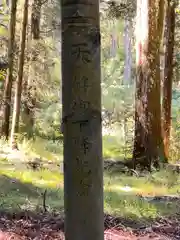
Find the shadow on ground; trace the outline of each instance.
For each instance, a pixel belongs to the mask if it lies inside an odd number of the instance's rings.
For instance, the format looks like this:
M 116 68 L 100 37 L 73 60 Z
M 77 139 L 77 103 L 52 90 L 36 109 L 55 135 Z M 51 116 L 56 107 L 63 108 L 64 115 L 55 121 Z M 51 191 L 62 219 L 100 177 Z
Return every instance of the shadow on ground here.
M 0 192 L 1 196 L 0 213 L 0 240 L 10 239 L 19 240 L 34 239 L 39 240 L 64 239 L 64 222 L 62 198 L 63 196 L 63 190 L 59 188 L 58 192 L 54 189 L 48 188 L 47 191 L 49 195 L 47 195 L 46 204 L 51 205 L 56 198 L 56 209 L 50 206 L 46 212 L 43 205 L 44 201 L 43 195 L 45 192 L 45 188 L 41 188 L 36 186 L 31 183 L 24 183 L 17 179 L 9 177 L 5 175 L 0 175 Z M 108 202 L 110 203 L 112 209 L 118 210 L 115 215 L 105 214 L 104 220 L 105 232 L 105 239 L 110 239 L 133 240 L 141 239 L 140 236 L 145 235 L 148 240 L 147 234 L 152 231 L 155 235 L 160 234 L 160 229 L 163 234 L 163 239 L 180 239 L 180 232 L 177 228 L 180 222 L 178 209 L 176 206 L 176 215 L 174 214 L 173 219 L 168 217 L 164 212 L 162 206 L 151 202 L 151 208 L 156 209 L 161 217 L 155 221 L 147 216 L 143 215 L 144 200 L 140 200 L 134 199 L 134 196 L 127 196 L 123 198 L 120 193 L 109 191 L 105 191 L 105 197 L 113 200 Z M 137 214 L 133 213 L 133 208 L 137 208 L 138 203 L 142 214 L 138 216 Z M 108 238 L 110 232 L 115 234 L 116 238 L 114 238 L 111 233 L 111 238 Z M 131 199 L 128 206 L 127 203 L 127 198 Z M 124 217 L 121 213 L 124 207 Z M 164 238 L 164 236 L 169 236 L 174 238 Z M 57 201 L 59 203 L 59 207 L 57 210 Z M 150 238 L 154 240 L 158 238 Z
M 127 161 L 122 160 L 106 159 L 104 161 L 104 169 L 107 173 L 107 171 L 115 174 L 118 173 L 124 173 L 131 172 L 128 166 L 128 164 L 131 160 L 132 159 L 125 160 Z
M 126 193 L 119 191 L 119 192 L 111 190 L 110 191 L 106 190 L 104 195 L 105 199 L 105 204 L 108 204 L 107 209 L 115 216 L 121 216 L 122 219 L 125 219 L 124 226 L 127 222 L 129 227 L 131 221 L 132 223 L 131 227 L 134 228 L 137 224 L 137 226 L 141 226 L 144 224 L 148 224 L 152 222 L 159 217 L 163 217 L 180 216 L 180 198 L 178 197 L 161 196 L 157 197 L 144 197 L 140 195 L 136 195 L 132 193 Z
M 47 189 L 44 187 L 39 187 L 27 182 L 22 182 L 18 179 L 16 178 L 12 178 L 4 174 L 5 175 L 1 174 L 3 175 L 0 175 L 0 196 L 1 194 L 0 203 L 0 207 L 1 209 L 5 209 L 11 212 L 12 211 L 20 211 L 25 209 L 34 210 L 44 210 L 45 207 L 48 208 L 48 201 L 50 201 L 50 206 L 52 202 L 53 207 L 54 206 L 54 202 L 52 201 L 58 201 L 59 205 L 59 208 L 62 208 L 63 201 L 63 191 L 59 186 L 58 190 L 57 188 L 51 188 Z

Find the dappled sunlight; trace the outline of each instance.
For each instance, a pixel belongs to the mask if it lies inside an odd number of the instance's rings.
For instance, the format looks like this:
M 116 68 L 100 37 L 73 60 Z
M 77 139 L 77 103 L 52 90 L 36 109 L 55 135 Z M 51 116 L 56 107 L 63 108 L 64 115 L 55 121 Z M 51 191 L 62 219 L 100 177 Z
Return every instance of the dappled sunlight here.
M 110 190 L 124 192 L 128 194 L 129 193 L 134 192 L 132 193 L 137 193 L 141 190 L 139 189 L 138 189 L 127 186 L 113 185 L 114 184 L 111 185 L 106 187 L 105 185 L 104 189 L 106 190 Z
M 153 202 L 153 197 L 166 195 L 176 193 L 179 188 L 175 183 L 170 189 L 168 183 L 171 173 L 156 173 L 153 175 L 142 177 L 129 176 L 125 174 L 110 175 L 107 171 L 104 176 L 104 186 L 105 198 L 104 200 L 105 212 L 117 215 L 120 215 L 126 218 L 131 215 L 131 218 L 139 218 L 150 217 L 155 218 L 161 215 L 167 215 L 174 210 L 178 211 L 176 204 L 172 204 L 168 209 L 165 202 Z M 27 208 L 32 210 L 39 206 L 42 208 L 43 196 L 45 189 L 47 189 L 47 197 L 46 201 L 49 208 L 52 209 L 58 209 L 60 205 L 63 207 L 63 174 L 60 174 L 58 169 L 52 173 L 50 169 L 40 169 L 35 171 L 28 169 L 23 169 L 21 172 L 15 165 L 13 169 L 5 168 L 0 171 L 5 180 L 1 181 L 2 186 L 1 191 L 2 198 L 1 199 L 1 203 L 4 208 L 11 209 L 12 206 L 18 209 Z M 167 174 L 170 176 L 167 178 Z
M 1 195 L 0 203 L 2 208 L 11 210 L 15 209 L 19 211 L 23 209 L 35 210 L 36 208 L 43 209 L 43 195 L 46 188 L 47 192 L 47 200 L 46 198 L 48 208 L 54 207 L 55 210 L 59 206 L 63 206 L 63 192 L 61 188 L 61 184 L 57 182 L 53 181 L 47 180 L 42 184 L 42 178 L 41 180 L 32 176 L 33 174 L 31 171 L 31 181 L 30 179 L 30 175 L 26 174 L 19 176 L 19 179 L 14 176 L 16 175 L 8 172 L 0 176 L 1 182 L 0 186 L 2 187 L 0 191 Z
M 124 194 L 133 193 L 134 195 L 149 196 L 163 196 L 170 193 L 168 188 L 164 187 L 160 187 L 152 186 L 150 185 L 146 187 L 145 185 L 143 186 L 131 187 L 127 186 L 113 185 L 113 184 L 109 186 L 106 188 L 105 186 L 105 189 L 107 189 L 119 192 L 124 192 Z M 170 191 L 176 193 L 177 193 L 177 189 L 173 191 Z
M 122 226 L 133 227 L 131 228 L 142 226 L 142 224 L 149 224 L 156 219 L 160 217 L 165 218 L 177 214 L 180 210 L 178 201 L 173 202 L 169 201 L 160 201 L 153 198 L 156 196 L 170 194 L 177 192 L 177 187 L 179 190 L 179 184 L 178 187 L 175 181 L 173 185 L 174 176 L 171 171 L 160 172 L 146 175 L 144 177 L 130 176 L 126 174 L 113 174 L 110 172 L 106 171 L 104 175 L 104 207 L 105 213 L 110 214 L 114 217 L 111 218 L 121 217 L 120 223 L 124 225 Z M 7 166 L 0 168 L 1 178 L 0 190 L 1 198 L 0 202 L 1 208 L 9 212 L 32 211 L 40 212 L 44 211 L 43 201 L 45 190 L 47 190 L 45 201 L 46 208 L 47 208 L 50 215 L 52 212 L 61 210 L 63 215 L 64 198 L 63 187 L 63 174 L 59 172 L 59 167 L 54 172 L 48 167 L 44 169 L 41 168 L 34 170 L 24 168 L 21 170 L 15 161 L 12 169 Z M 130 232 L 118 231 L 121 237 L 128 235 L 131 240 L 134 235 L 130 235 Z M 105 233 L 105 238 L 112 236 L 115 232 L 111 233 L 106 230 Z M 57 220 L 61 222 L 54 227 L 54 225 L 50 227 L 57 230 L 63 220 Z M 55 220 L 47 220 L 50 222 L 55 222 Z M 3 160 L 0 164 L 3 166 Z M 57 236 L 61 236 L 59 232 Z
M 37 186 L 45 185 L 43 186 L 46 187 L 55 187 L 55 188 L 61 185 L 63 185 L 63 175 L 57 172 L 52 175 L 52 172 L 47 170 L 35 171 L 27 170 L 19 171 L 16 169 L 10 170 L 6 169 L 8 170 L 2 170 L 1 173 L 9 177 L 15 178 L 25 183 L 31 183 Z
M 115 214 L 116 216 L 120 216 L 125 218 L 128 219 L 136 219 L 153 217 L 153 218 L 158 216 L 158 209 L 152 204 L 142 199 L 141 199 L 136 196 L 128 194 L 126 196 L 121 194 L 121 192 L 111 191 L 105 191 L 105 208 L 108 213 Z
M 114 136 L 104 136 L 103 139 L 103 157 L 106 158 L 104 159 L 109 158 L 113 160 L 123 160 L 126 156 L 126 158 L 130 158 L 132 157 L 132 153 L 128 152 L 125 151 L 125 148 L 129 146 L 125 146 L 122 144 L 122 140 L 121 140 L 118 135 Z
M 113 214 L 117 216 L 120 216 L 126 219 L 133 219 L 137 221 L 147 221 L 147 223 L 150 219 L 154 219 L 159 217 L 172 215 L 180 212 L 179 204 L 178 200 L 177 202 L 173 204 L 171 203 L 167 204 L 167 202 L 163 201 L 162 202 L 151 198 L 147 198 L 128 193 L 127 195 L 122 194 L 122 192 L 119 192 L 111 190 L 107 191 L 109 190 L 105 191 L 105 208 L 106 212 Z
M 178 183 L 180 180 L 180 176 L 178 176 L 178 180 L 174 175 L 174 173 L 170 172 L 166 172 L 166 175 L 164 171 L 150 175 L 145 175 L 144 177 L 128 176 L 125 174 L 113 174 L 106 172 L 105 175 L 105 186 L 113 190 L 128 192 L 128 190 L 134 192 L 135 194 L 139 194 L 143 196 L 149 195 L 153 196 L 173 194 L 177 194 L 180 190 L 180 186 Z
M 174 175 L 170 172 L 165 175 L 164 172 L 160 172 L 157 174 L 141 177 L 132 176 L 128 176 L 125 174 L 121 174 L 111 175 L 111 173 L 106 172 L 104 178 L 105 204 L 105 210 L 109 213 L 114 213 L 114 214 L 126 217 L 130 217 L 129 215 L 134 218 L 150 217 L 155 218 L 159 216 L 172 214 L 177 212 L 180 210 L 179 206 L 177 209 L 178 203 L 179 202 L 167 205 L 167 203 L 162 196 L 171 196 L 172 193 L 177 194 L 177 187 L 180 191 L 180 185 L 177 186 L 175 181 L 173 186 L 169 187 L 169 182 L 171 177 Z M 155 200 L 158 197 L 164 201 Z M 167 174 L 169 174 L 169 177 L 167 178 Z
M 22 150 L 23 151 L 27 153 L 29 157 L 36 158 L 34 157 L 49 161 L 50 160 L 54 161 L 58 161 L 62 160 L 62 147 L 59 141 L 56 147 L 56 144 L 51 145 L 50 141 L 44 140 L 42 138 L 36 137 L 37 138 L 33 141 L 26 140 L 21 143 L 20 142 L 20 147 Z M 58 148 L 58 152 L 57 150 Z

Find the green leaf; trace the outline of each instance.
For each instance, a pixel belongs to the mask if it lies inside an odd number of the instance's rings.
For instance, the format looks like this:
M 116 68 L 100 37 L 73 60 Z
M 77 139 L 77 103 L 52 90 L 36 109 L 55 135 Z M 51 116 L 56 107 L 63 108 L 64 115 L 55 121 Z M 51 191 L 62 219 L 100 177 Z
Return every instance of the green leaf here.
M 0 36 L 7 36 L 8 35 L 8 31 L 5 27 L 1 26 L 0 27 Z

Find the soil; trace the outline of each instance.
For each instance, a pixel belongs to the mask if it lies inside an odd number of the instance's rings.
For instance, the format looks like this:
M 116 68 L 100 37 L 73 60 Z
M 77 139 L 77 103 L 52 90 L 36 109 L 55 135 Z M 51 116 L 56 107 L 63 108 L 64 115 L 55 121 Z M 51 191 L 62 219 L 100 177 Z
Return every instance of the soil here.
M 35 213 L 26 211 L 15 214 L 11 214 L 6 212 L 0 212 L 0 240 L 53 240 L 64 240 L 64 222 L 62 214 L 53 213 Z M 119 218 L 106 214 L 104 218 L 104 224 L 105 228 L 104 237 L 105 240 L 180 240 L 180 218 L 179 216 L 168 218 L 162 218 L 158 219 L 150 224 L 144 225 L 132 220 L 127 220 Z

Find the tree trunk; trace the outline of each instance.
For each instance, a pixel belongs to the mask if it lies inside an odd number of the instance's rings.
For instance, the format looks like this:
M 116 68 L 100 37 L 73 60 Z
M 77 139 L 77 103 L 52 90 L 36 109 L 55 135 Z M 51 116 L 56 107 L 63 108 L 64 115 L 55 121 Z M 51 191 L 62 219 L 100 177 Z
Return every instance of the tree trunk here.
M 149 28 L 148 51 L 148 56 L 147 54 L 149 68 L 150 72 L 150 77 L 148 81 L 147 90 L 148 88 L 147 94 L 148 104 L 147 109 L 148 107 L 148 122 L 147 126 L 148 136 L 147 140 L 148 142 L 148 157 L 150 161 L 155 167 L 159 167 L 161 163 L 167 162 L 167 159 L 165 157 L 163 141 L 162 135 L 161 120 L 161 85 L 160 58 L 161 44 L 163 33 L 164 12 L 165 0 L 149 0 Z
M 172 90 L 173 70 L 173 56 L 174 50 L 175 30 L 175 8 L 176 4 L 175 1 L 168 0 L 167 5 L 166 11 L 165 28 L 165 60 L 163 89 L 163 93 L 162 112 L 162 120 L 163 118 L 162 125 L 163 136 L 166 157 L 168 160 L 169 154 L 170 132 L 171 124 L 171 108 Z
M 11 13 L 9 27 L 9 34 L 8 53 L 8 62 L 9 66 L 6 79 L 4 88 L 3 105 L 2 107 L 3 115 L 1 130 L 2 137 L 3 136 L 5 136 L 6 140 L 8 139 L 9 135 L 10 115 L 11 113 L 11 94 L 12 90 L 13 74 L 13 67 L 14 57 L 15 37 L 16 18 L 17 4 L 17 0 L 13 0 L 11 4 Z
M 0 101 L 2 101 L 3 95 L 4 86 L 4 82 L 6 78 L 7 74 L 8 64 L 7 62 L 0 62 Z
M 135 105 L 135 123 L 134 146 L 133 154 L 134 164 L 134 169 L 139 163 L 143 167 L 150 167 L 147 160 L 146 153 L 146 139 L 147 131 L 146 133 L 147 125 L 147 93 L 146 89 L 147 85 L 147 65 L 146 54 L 147 50 L 148 28 L 148 0 L 137 0 L 137 6 L 136 29 L 136 63 L 137 69 L 136 78 L 136 82 Z M 144 5 L 143 2 L 141 2 L 144 1 Z
M 134 167 L 139 164 L 143 168 L 147 167 L 150 171 L 152 163 L 155 167 L 159 167 L 159 160 L 164 160 L 164 151 L 161 130 L 161 114 L 160 91 L 160 48 L 163 29 L 164 9 L 164 0 L 138 0 L 137 7 L 137 27 L 136 31 L 137 43 L 137 68 L 135 110 L 135 129 L 134 150 L 133 155 L 134 163 Z
M 33 136 L 34 116 L 36 101 L 36 94 L 35 84 L 33 78 L 34 74 L 33 73 L 33 65 L 36 60 L 37 62 L 38 53 L 35 48 L 36 40 L 37 42 L 40 38 L 40 25 L 41 13 L 42 1 L 38 0 L 34 0 L 33 5 L 32 3 L 31 23 L 31 33 L 30 40 L 33 44 L 33 48 L 31 52 L 29 67 L 29 74 L 27 82 L 26 95 L 27 96 L 26 100 L 24 104 L 24 113 L 26 121 L 25 122 L 27 135 L 29 139 Z
M 124 83 L 125 85 L 129 85 L 132 84 L 132 78 L 131 74 L 132 68 L 132 60 L 131 43 L 131 38 L 132 24 L 130 20 L 125 19 L 124 36 L 125 55 L 125 60 L 124 77 Z
M 31 29 L 32 37 L 34 40 L 39 40 L 40 36 L 40 26 L 41 12 L 42 2 L 44 1 L 40 0 L 34 0 L 33 4 L 32 5 L 31 25 Z
M 14 100 L 14 105 L 12 122 L 11 137 L 11 146 L 13 147 L 14 143 L 16 147 L 15 135 L 18 133 L 19 127 L 19 123 L 20 113 L 21 103 L 22 85 L 23 77 L 24 59 L 25 52 L 26 38 L 26 33 L 28 17 L 28 4 L 29 0 L 25 0 L 24 5 L 24 9 L 22 26 L 21 41 L 21 45 L 20 50 L 21 50 L 19 58 L 18 67 L 18 71 L 16 87 L 15 95 Z
M 63 0 L 61 3 L 62 29 L 62 92 L 63 114 L 64 153 L 64 190 L 65 212 L 65 238 L 69 240 L 104 240 L 103 187 L 103 173 L 102 150 L 102 136 L 101 113 L 101 87 L 100 46 L 100 30 L 99 7 L 99 0 L 93 1 L 90 0 L 80 1 Z

